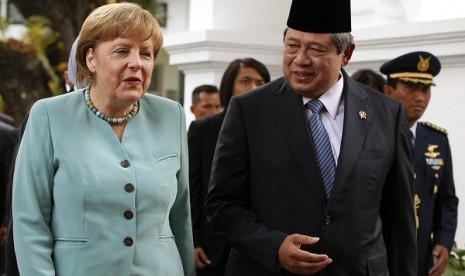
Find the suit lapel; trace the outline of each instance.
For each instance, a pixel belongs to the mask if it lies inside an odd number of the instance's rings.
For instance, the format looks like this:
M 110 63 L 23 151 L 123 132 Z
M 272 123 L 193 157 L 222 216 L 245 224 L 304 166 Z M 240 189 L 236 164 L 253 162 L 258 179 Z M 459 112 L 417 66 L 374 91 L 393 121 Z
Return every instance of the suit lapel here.
M 344 71 L 344 85 L 343 96 L 345 100 L 344 107 L 344 122 L 342 139 L 335 180 L 333 187 L 332 196 L 330 197 L 329 206 L 341 194 L 348 179 L 351 174 L 354 167 L 357 162 L 365 140 L 366 140 L 367 131 L 371 123 L 372 119 L 371 114 L 373 114 L 372 109 L 366 100 L 367 98 L 366 92 L 357 86 L 351 84 L 352 80 L 348 78 Z M 366 116 L 362 117 L 362 112 L 365 112 Z
M 304 108 L 301 96 L 296 93 L 288 86 L 283 78 L 279 86 L 277 84 L 277 90 L 273 92 L 272 101 L 269 105 L 272 118 L 280 132 L 286 141 L 291 151 L 295 156 L 299 164 L 304 170 L 320 199 L 324 202 L 326 201 L 322 182 L 317 170 L 311 169 L 318 166 L 314 157 L 309 130 L 307 126 Z

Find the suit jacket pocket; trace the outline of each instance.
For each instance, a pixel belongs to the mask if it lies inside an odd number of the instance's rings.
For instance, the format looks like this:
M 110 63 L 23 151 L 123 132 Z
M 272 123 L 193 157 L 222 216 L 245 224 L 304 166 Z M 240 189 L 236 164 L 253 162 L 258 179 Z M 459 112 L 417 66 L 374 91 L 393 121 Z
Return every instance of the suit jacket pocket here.
M 175 240 L 173 235 L 159 235 L 158 237 L 161 242 L 174 242 Z
M 69 246 L 84 246 L 88 244 L 89 240 L 84 238 L 55 238 L 54 241 L 55 246 L 64 246 L 62 247 Z
M 162 156 L 156 159 L 156 163 L 162 163 L 172 161 L 176 161 L 179 155 L 177 154 L 167 154 L 169 155 Z
M 367 256 L 367 263 L 369 274 L 371 276 L 389 276 L 387 261 L 387 255 L 385 251 L 381 252 L 379 252 L 375 254 Z

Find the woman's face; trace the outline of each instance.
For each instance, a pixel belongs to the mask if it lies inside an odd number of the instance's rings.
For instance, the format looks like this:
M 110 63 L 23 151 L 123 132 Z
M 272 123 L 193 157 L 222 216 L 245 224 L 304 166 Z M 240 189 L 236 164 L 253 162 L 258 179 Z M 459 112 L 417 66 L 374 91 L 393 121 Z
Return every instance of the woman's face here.
M 246 92 L 250 91 L 264 84 L 265 84 L 265 82 L 261 76 L 258 72 L 258 71 L 253 68 L 249 67 L 243 67 L 241 68 L 240 68 L 238 73 L 235 79 L 234 78 L 233 96 L 239 95 Z
M 137 39 L 129 38 L 117 38 L 113 40 L 100 43 L 94 48 L 89 49 L 86 56 L 86 60 L 89 70 L 96 75 L 96 80 L 93 86 L 93 90 L 108 97 L 113 101 L 132 104 L 141 98 L 149 88 L 155 59 L 153 48 L 153 43 L 149 40 L 142 41 Z

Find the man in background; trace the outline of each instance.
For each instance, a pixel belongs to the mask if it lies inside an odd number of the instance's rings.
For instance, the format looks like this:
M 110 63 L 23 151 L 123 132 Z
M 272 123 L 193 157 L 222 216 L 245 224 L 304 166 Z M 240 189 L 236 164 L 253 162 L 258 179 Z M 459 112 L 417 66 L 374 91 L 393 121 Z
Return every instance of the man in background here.
M 204 117 L 209 116 L 215 115 L 220 112 L 220 100 L 219 91 L 216 86 L 206 84 L 198 86 L 193 90 L 192 95 L 192 104 L 190 110 L 195 116 L 196 120 Z
M 417 235 L 418 257 L 418 276 L 441 276 L 447 265 L 450 251 L 452 247 L 457 226 L 457 220 L 458 198 L 456 197 L 453 177 L 451 153 L 446 130 L 427 122 L 419 122 L 427 107 L 431 97 L 431 86 L 435 85 L 433 78 L 439 73 L 441 66 L 439 59 L 429 52 L 419 51 L 405 54 L 383 64 L 380 69 L 382 73 L 387 75 L 387 84 L 384 88 L 384 93 L 402 102 L 412 136 L 411 141 L 415 173 L 414 182 Z

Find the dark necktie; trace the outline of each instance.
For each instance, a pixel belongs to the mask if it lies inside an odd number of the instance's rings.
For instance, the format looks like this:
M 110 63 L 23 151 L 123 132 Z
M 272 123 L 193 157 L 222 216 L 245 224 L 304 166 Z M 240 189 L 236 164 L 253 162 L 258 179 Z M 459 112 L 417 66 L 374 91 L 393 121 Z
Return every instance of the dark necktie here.
M 316 99 L 308 101 L 307 106 L 312 112 L 308 123 L 312 138 L 314 143 L 316 156 L 318 162 L 326 196 L 328 198 L 330 197 L 334 179 L 336 167 L 333 155 L 329 138 L 325 128 L 320 119 L 319 114 L 323 107 L 323 103 Z
M 409 130 L 410 146 L 410 148 L 412 156 L 416 155 L 414 154 L 415 152 L 415 139 L 412 131 L 410 130 Z

